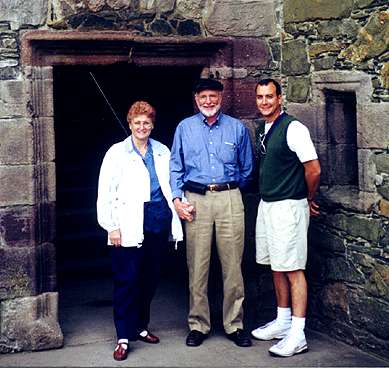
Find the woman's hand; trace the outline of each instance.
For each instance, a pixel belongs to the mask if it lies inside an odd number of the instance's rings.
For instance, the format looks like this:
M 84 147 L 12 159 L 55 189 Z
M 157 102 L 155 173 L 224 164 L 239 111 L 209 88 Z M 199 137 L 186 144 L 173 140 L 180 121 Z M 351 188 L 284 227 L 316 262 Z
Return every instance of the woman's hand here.
M 120 247 L 121 245 L 121 234 L 120 229 L 119 229 L 109 232 L 109 239 L 112 244 L 116 247 Z

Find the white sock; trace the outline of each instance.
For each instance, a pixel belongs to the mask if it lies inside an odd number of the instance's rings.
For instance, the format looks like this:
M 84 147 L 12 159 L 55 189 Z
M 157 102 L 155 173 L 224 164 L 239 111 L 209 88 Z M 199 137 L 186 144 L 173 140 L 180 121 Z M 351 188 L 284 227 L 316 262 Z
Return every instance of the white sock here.
M 119 339 L 118 342 L 118 344 L 126 344 L 128 347 L 128 341 L 129 343 L 128 339 Z
M 291 308 L 289 307 L 277 307 L 277 323 L 282 326 L 285 326 L 290 325 L 291 321 Z
M 301 334 L 304 335 L 305 322 L 306 318 L 304 317 L 300 317 L 292 316 L 292 319 L 291 330 L 293 333 L 301 335 Z

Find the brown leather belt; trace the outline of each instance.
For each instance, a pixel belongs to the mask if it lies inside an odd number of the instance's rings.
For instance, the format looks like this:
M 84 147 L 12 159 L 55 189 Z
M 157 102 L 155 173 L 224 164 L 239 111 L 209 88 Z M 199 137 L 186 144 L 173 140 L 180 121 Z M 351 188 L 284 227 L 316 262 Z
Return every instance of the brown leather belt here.
M 234 189 L 238 187 L 238 184 L 235 182 L 229 182 L 231 183 L 215 184 L 210 184 L 206 185 L 208 191 L 215 192 L 223 191 L 228 190 Z

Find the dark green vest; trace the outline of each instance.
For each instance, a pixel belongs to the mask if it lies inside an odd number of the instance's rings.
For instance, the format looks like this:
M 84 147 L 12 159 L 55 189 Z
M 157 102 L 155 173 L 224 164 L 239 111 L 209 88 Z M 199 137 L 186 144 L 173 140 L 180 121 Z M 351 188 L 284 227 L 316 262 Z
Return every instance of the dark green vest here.
M 265 122 L 261 122 L 259 128 L 257 136 L 257 146 L 259 157 L 259 187 L 261 198 L 265 201 L 271 202 L 286 199 L 301 199 L 307 197 L 307 188 L 305 180 L 304 167 L 297 157 L 296 153 L 290 150 L 287 144 L 286 136 L 288 127 L 291 122 L 297 119 L 283 112 L 273 124 L 275 125 L 270 134 L 265 140 L 266 152 L 264 155 L 260 150 L 260 134 L 264 134 Z

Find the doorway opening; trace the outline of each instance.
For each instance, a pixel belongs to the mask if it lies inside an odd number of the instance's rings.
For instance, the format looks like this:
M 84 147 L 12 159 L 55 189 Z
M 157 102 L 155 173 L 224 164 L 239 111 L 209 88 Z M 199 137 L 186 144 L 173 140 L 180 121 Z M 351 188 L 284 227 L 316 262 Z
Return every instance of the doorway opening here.
M 127 134 L 120 125 L 98 88 L 93 78 L 97 81 L 124 127 L 128 130 L 126 119 L 129 106 L 136 100 L 146 100 L 156 108 L 157 114 L 155 128 L 152 133 L 152 137 L 171 147 L 175 129 L 180 120 L 194 113 L 194 107 L 192 99 L 192 88 L 195 81 L 199 78 L 202 68 L 198 67 L 177 67 L 155 66 L 141 67 L 121 63 L 107 66 L 57 66 L 53 67 L 54 101 L 54 119 L 56 159 L 56 239 L 58 288 L 60 292 L 60 309 L 79 308 L 73 299 L 78 299 L 78 303 L 83 305 L 85 313 L 91 308 L 102 307 L 111 308 L 111 263 L 106 232 L 97 225 L 96 206 L 98 177 L 101 163 L 106 152 L 111 145 L 126 138 Z M 169 249 L 163 276 L 170 280 L 170 273 L 174 271 L 178 280 L 186 280 L 186 267 L 184 246 L 175 251 L 173 244 Z M 75 329 L 80 329 L 70 321 L 61 320 L 61 324 L 64 330 L 65 338 L 76 334 Z M 74 315 L 68 311 L 61 316 Z M 77 323 L 87 323 L 81 320 Z

